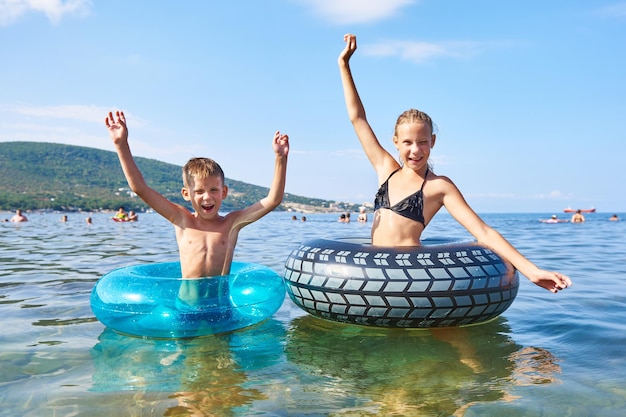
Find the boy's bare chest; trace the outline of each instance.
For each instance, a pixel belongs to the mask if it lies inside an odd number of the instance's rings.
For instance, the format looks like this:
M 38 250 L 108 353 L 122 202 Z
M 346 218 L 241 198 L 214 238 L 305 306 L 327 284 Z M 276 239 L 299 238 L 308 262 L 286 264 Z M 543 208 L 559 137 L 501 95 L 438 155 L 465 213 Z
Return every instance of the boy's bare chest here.
M 205 231 L 194 229 L 188 229 L 184 231 L 181 231 L 177 239 L 181 250 L 197 252 L 221 252 L 226 250 L 230 245 L 229 238 L 229 234 L 218 231 Z

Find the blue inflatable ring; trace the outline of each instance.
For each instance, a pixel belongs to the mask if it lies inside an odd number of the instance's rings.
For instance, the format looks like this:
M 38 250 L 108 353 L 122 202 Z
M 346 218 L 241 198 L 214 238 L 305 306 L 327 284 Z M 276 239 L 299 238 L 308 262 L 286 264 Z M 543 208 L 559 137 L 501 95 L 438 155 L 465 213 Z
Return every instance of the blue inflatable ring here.
M 120 333 L 134 336 L 160 338 L 187 338 L 234 331 L 260 322 L 273 315 L 282 305 L 285 295 L 285 287 L 282 277 L 267 267 L 257 264 L 233 262 L 230 275 L 195 279 L 182 279 L 179 261 L 133 266 L 116 269 L 103 276 L 95 285 L 91 294 L 91 307 L 97 319 L 106 326 Z
M 517 295 L 519 284 L 518 274 L 511 264 L 486 247 L 473 243 L 459 243 L 413 247 L 383 247 L 360 243 L 319 239 L 306 242 L 291 252 L 286 262 L 284 277 L 290 299 L 305 311 L 315 316 L 335 321 L 375 326 L 413 328 L 461 326 L 489 321 L 503 313 L 512 303 Z

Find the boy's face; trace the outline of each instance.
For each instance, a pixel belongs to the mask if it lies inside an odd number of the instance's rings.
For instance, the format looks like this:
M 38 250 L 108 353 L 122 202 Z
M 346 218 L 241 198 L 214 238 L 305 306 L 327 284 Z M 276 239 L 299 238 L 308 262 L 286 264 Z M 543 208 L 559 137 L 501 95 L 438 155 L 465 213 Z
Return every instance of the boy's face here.
M 223 183 L 219 176 L 211 176 L 211 177 L 200 179 L 193 177 L 188 187 L 183 188 L 181 192 L 184 199 L 191 202 L 193 208 L 199 217 L 209 220 L 217 216 L 223 200 L 227 197 L 228 188 Z

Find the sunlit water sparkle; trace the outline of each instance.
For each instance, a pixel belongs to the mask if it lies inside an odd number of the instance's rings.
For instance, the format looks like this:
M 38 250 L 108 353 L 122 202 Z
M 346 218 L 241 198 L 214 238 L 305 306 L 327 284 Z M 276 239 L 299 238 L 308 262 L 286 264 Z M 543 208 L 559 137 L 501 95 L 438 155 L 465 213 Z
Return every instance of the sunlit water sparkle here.
M 569 274 L 575 286 L 555 296 L 523 279 L 516 301 L 500 318 L 482 325 L 433 331 L 376 329 L 328 322 L 308 316 L 288 299 L 274 317 L 256 326 L 233 333 L 188 340 L 149 340 L 122 336 L 102 326 L 94 317 L 89 304 L 90 292 L 99 277 L 114 268 L 141 263 L 177 261 L 177 250 L 172 227 L 156 214 L 142 214 L 138 223 L 113 223 L 106 214 L 93 214 L 94 224 L 86 225 L 82 214 L 70 214 L 68 223 L 60 223 L 61 214 L 28 213 L 30 221 L 22 224 L 0 223 L 0 416 L 177 416 L 200 415 L 233 416 L 618 416 L 626 415 L 626 367 L 623 354 L 626 346 L 626 221 L 608 222 L 609 213 L 590 214 L 586 224 L 541 224 L 537 220 L 550 214 L 494 214 L 482 216 L 537 265 Z M 309 214 L 306 222 L 290 220 L 293 213 L 273 213 L 241 231 L 235 260 L 265 264 L 282 275 L 287 254 L 305 240 L 318 238 L 368 237 L 370 225 L 337 223 L 337 214 Z M 470 238 L 447 214 L 439 214 L 427 228 L 424 238 Z

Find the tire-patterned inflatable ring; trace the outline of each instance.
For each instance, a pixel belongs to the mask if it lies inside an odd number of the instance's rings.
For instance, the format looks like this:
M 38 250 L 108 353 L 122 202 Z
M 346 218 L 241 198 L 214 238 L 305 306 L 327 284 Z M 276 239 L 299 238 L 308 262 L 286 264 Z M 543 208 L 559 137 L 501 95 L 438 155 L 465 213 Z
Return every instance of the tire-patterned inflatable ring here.
M 417 247 L 385 247 L 349 242 L 318 239 L 306 242 L 291 252 L 286 262 L 284 276 L 288 294 L 293 302 L 312 315 L 335 321 L 374 326 L 416 328 L 460 326 L 489 321 L 503 313 L 513 302 L 518 292 L 519 276 L 514 267 L 491 250 L 476 243 L 458 243 L 442 245 L 425 245 Z

